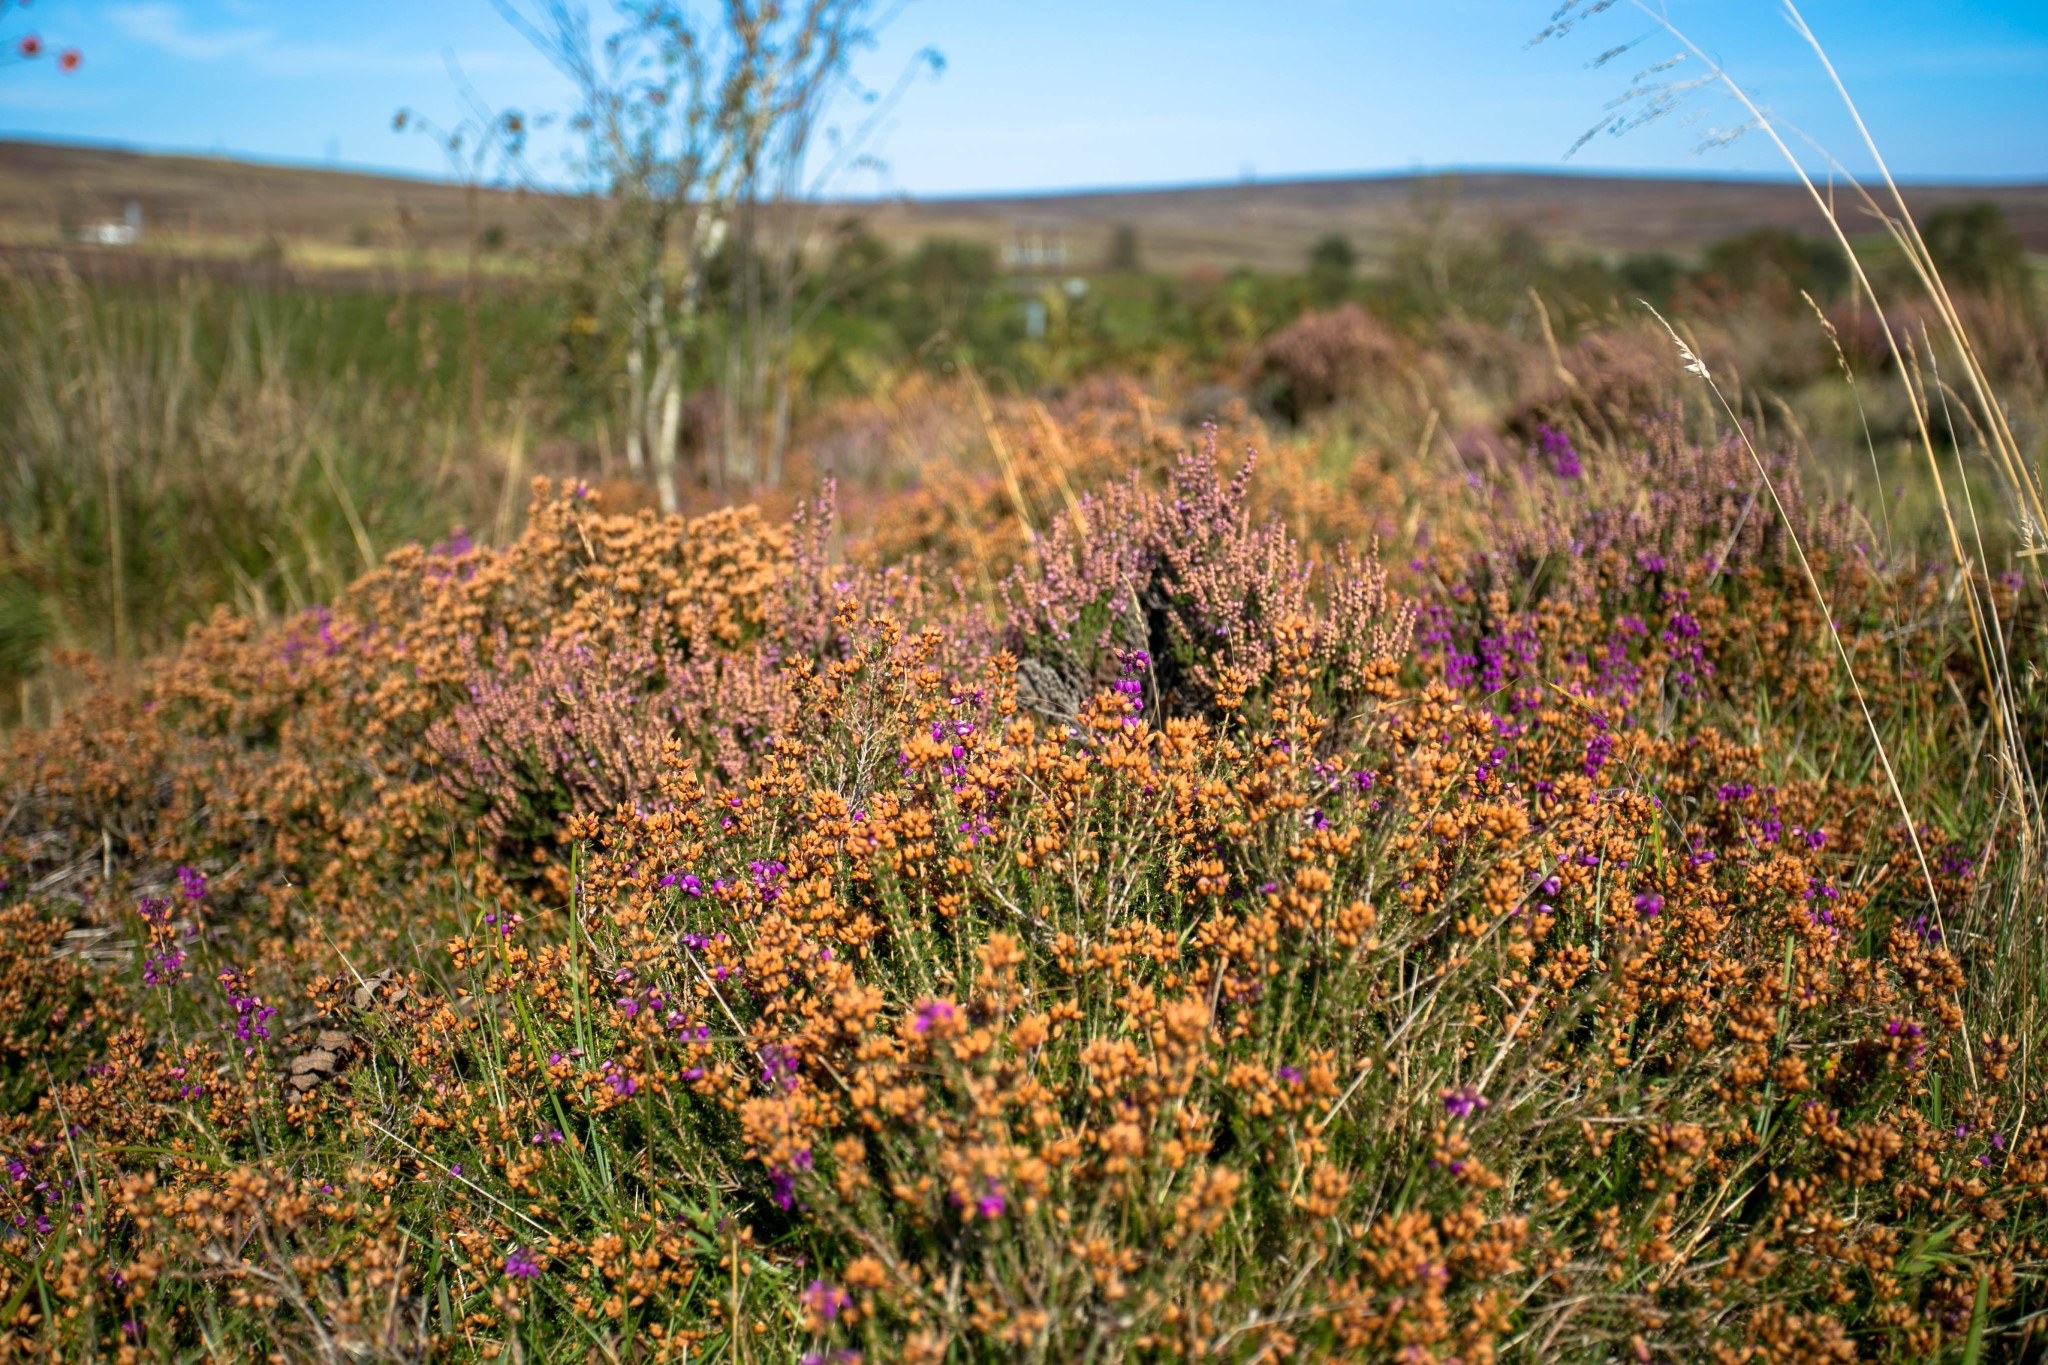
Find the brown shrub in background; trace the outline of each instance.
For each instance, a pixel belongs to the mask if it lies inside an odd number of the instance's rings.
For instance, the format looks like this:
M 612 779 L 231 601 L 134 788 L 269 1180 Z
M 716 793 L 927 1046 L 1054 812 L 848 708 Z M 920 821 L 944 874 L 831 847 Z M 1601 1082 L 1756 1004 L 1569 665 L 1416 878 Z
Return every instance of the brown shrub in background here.
M 1295 424 L 1361 391 L 1370 381 L 1395 374 L 1403 362 L 1402 347 L 1393 332 L 1354 303 L 1333 310 L 1307 314 L 1261 343 L 1250 362 L 1248 383 L 1261 404 L 1288 423 Z

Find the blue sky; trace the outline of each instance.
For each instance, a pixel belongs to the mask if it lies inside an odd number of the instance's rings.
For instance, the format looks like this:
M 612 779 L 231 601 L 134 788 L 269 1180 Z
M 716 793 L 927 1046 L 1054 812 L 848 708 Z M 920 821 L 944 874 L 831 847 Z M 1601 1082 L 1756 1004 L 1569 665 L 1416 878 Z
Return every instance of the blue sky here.
M 848 192 L 942 193 L 1175 183 L 1479 166 L 1743 175 L 1783 173 L 1776 152 L 1755 135 L 1703 151 L 1702 144 L 1741 119 L 1725 99 L 1700 98 L 1658 124 L 1565 153 L 1636 71 L 1678 50 L 1644 15 L 1619 5 L 1560 42 L 1529 43 L 1550 17 L 1552 0 L 910 0 L 857 70 L 885 86 L 922 45 L 944 54 L 944 74 L 915 82 L 883 132 L 886 172 L 841 185 Z M 538 113 L 571 103 L 564 81 L 481 0 L 41 0 L 0 14 L 7 47 L 27 31 L 85 50 L 84 66 L 64 77 L 48 61 L 0 67 L 0 133 L 435 173 L 445 165 L 428 140 L 391 131 L 392 112 L 405 105 L 448 123 L 458 116 L 447 54 L 488 102 Z M 2043 0 L 1811 0 L 1802 8 L 1837 64 L 1896 173 L 1921 178 L 2048 179 L 2048 3 Z M 1774 111 L 1861 174 L 1869 165 L 1817 66 L 1771 0 L 1669 0 L 1667 13 Z M 563 146 L 543 140 L 535 149 L 543 173 L 559 170 Z M 1596 70 L 1599 52 L 1639 40 L 1626 56 Z

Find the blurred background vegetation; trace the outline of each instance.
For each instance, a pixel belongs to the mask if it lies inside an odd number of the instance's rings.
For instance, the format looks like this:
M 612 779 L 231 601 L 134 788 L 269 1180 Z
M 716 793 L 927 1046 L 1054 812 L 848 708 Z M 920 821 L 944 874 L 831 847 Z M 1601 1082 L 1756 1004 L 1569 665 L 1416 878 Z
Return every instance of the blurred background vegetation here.
M 1190 424 L 1240 405 L 1278 441 L 1308 442 L 1333 479 L 1360 461 L 1452 463 L 1489 441 L 1527 442 L 1541 421 L 1618 424 L 1675 398 L 1680 368 L 1642 304 L 1661 310 L 1738 386 L 1745 413 L 1776 441 L 1795 444 L 1827 478 L 1873 499 L 1912 439 L 1912 409 L 1878 378 L 1892 361 L 1834 246 L 1775 225 L 1750 228 L 1670 254 L 1549 240 L 1522 220 L 1461 210 L 1456 180 L 1417 180 L 1398 222 L 1377 236 L 1327 231 L 1276 263 L 1271 241 L 1240 244 L 1262 267 L 1188 263 L 1184 243 L 1155 254 L 1139 215 L 1074 235 L 974 227 L 913 237 L 901 206 L 827 205 L 810 237 L 788 329 L 793 439 L 777 484 L 723 480 L 712 462 L 728 338 L 717 314 L 683 357 L 680 469 L 684 506 L 797 496 L 832 474 L 857 497 L 915 485 L 937 464 L 992 466 L 973 425 L 923 423 L 905 406 L 1054 398 L 1105 374 L 1137 379 L 1163 415 Z M 499 540 L 517 531 L 533 475 L 588 480 L 616 506 L 653 505 L 653 491 L 624 456 L 621 381 L 629 332 L 607 307 L 570 199 L 541 204 L 497 194 L 483 212 L 425 228 L 411 209 L 380 225 L 369 207 L 348 216 L 360 245 L 189 229 L 104 248 L 14 228 L 0 261 L 0 620 L 0 718 L 38 718 L 58 701 L 51 662 L 81 650 L 118 666 L 160 647 L 221 603 L 262 618 L 326 599 L 394 546 L 467 532 Z M 1929 249 L 1966 308 L 1987 366 L 2036 458 L 2048 409 L 2040 264 L 1997 203 L 1950 199 L 1922 218 Z M 1916 298 L 1904 259 L 1879 236 L 1858 244 L 1883 297 Z M 761 267 L 729 241 L 706 260 L 714 291 Z M 1939 380 L 1943 359 L 1909 310 L 1892 319 Z M 1884 519 L 1926 516 L 1927 509 L 1887 488 Z

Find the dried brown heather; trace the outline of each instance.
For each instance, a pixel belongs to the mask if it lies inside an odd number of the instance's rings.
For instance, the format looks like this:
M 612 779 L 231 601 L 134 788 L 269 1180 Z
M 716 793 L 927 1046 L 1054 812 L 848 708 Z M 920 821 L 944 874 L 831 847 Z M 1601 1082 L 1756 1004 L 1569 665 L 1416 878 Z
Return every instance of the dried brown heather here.
M 1820 492 L 1781 488 L 1916 803 L 1906 830 L 1845 700 L 1823 617 L 1735 448 L 1686 440 L 1674 422 L 1544 428 L 1470 471 L 1462 519 L 1394 558 L 1399 592 L 1368 549 L 1392 496 L 1376 473 L 1319 481 L 1293 446 L 1263 465 L 1159 452 L 1127 394 L 1082 411 L 990 409 L 1010 469 L 932 481 L 839 562 L 826 502 L 782 526 L 752 511 L 619 518 L 546 487 L 517 541 L 402 551 L 329 608 L 266 631 L 227 616 L 7 758 L 0 997 L 0 1302 L 5 1351 L 76 1359 L 1541 1360 L 1918 1360 L 2020 1353 L 2043 1303 L 2048 1161 L 2037 1039 L 1986 1003 L 2018 876 L 1975 768 L 1988 702 L 1960 655 L 1953 575 L 1886 562 Z M 2043 658 L 2040 598 L 2013 582 L 1978 583 L 2017 659 Z

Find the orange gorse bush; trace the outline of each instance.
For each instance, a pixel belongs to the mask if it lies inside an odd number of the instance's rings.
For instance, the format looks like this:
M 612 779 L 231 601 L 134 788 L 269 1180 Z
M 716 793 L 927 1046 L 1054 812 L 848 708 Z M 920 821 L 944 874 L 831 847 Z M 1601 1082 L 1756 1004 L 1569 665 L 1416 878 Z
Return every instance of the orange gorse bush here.
M 1769 516 L 1740 446 L 1692 444 L 1666 419 L 1596 443 L 1556 426 L 1420 495 L 1375 472 L 1328 480 L 1293 446 L 1269 463 L 1171 452 L 1112 403 L 1081 414 L 1010 408 L 992 418 L 1013 471 L 949 475 L 891 508 L 840 558 L 830 495 L 779 526 L 744 508 L 694 519 L 609 516 L 581 490 L 542 487 L 516 541 L 402 550 L 330 607 L 264 631 L 223 613 L 147 673 L 14 745 L 0 835 L 0 1152 L 0 1339 L 18 1355 L 114 1359 L 1493 1360 L 1924 1360 L 2019 1345 L 2043 1303 L 2048 1153 L 2039 1067 L 1979 986 L 2022 876 L 1969 769 L 1987 703 L 1961 649 L 1955 573 L 1879 555 L 1852 514 L 1778 469 L 1790 523 Z M 1909 830 L 1830 650 L 1830 612 L 1915 802 Z M 1979 583 L 2016 658 L 2043 658 L 2039 592 L 2012 580 Z M 1371 543 L 1418 506 L 1442 507 L 1435 535 L 1382 571 Z M 1785 540 L 1790 525 L 1830 593 L 1816 605 Z

